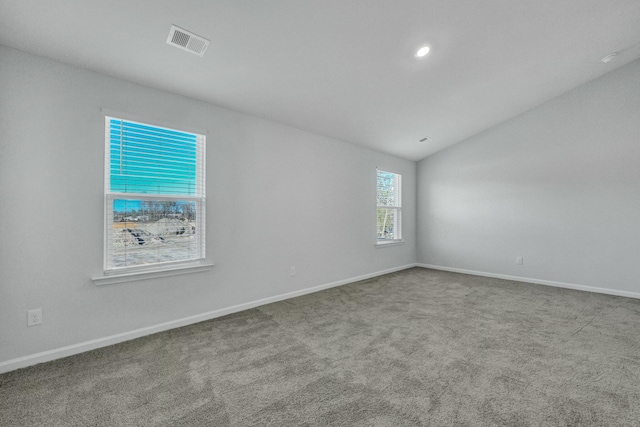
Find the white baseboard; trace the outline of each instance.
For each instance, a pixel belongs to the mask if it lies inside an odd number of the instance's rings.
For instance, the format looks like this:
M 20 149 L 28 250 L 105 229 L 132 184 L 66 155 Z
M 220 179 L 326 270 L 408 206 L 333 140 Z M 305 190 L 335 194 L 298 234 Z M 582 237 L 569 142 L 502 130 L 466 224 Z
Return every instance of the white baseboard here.
M 495 278 L 543 285 L 577 290 L 605 294 L 640 299 L 640 293 L 634 292 L 588 286 L 569 283 L 545 280 L 515 276 L 484 272 L 457 268 L 436 265 L 417 263 L 416 266 L 419 267 L 447 271 L 472 275 Z
M 0 374 L 73 355 L 164 331 L 208 320 L 271 303 L 280 301 L 363 280 L 415 267 L 416 263 L 402 266 L 308 288 L 224 308 L 134 330 L 46 351 L 9 360 L 0 363 Z

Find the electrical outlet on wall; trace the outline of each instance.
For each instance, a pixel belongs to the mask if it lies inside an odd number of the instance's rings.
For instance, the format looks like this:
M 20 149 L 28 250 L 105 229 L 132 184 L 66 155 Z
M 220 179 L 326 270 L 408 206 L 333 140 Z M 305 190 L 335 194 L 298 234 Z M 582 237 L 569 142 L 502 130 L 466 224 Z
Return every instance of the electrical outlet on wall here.
M 27 326 L 34 326 L 42 324 L 42 310 L 43 309 L 40 308 L 36 309 L 32 309 L 27 311 L 28 317 Z
M 295 267 L 290 267 L 290 276 L 292 277 L 296 275 L 296 272 Z
M 523 265 L 523 257 L 521 256 L 516 256 L 516 264 L 521 265 Z

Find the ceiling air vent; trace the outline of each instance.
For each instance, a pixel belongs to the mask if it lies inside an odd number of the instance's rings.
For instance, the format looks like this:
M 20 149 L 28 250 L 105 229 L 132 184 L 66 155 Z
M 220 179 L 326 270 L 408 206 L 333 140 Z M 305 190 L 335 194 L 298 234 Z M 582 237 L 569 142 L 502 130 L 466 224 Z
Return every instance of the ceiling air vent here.
M 173 25 L 172 24 L 167 41 L 168 44 L 187 51 L 202 57 L 206 51 L 210 41 L 190 32 Z

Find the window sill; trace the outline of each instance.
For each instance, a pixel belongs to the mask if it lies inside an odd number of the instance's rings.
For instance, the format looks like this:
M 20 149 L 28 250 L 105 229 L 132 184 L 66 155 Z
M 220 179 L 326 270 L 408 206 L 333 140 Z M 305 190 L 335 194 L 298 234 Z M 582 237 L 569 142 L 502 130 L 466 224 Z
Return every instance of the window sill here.
M 403 245 L 405 241 L 401 240 L 394 240 L 392 241 L 379 241 L 374 245 L 376 248 L 380 248 L 387 247 Z
M 142 280 L 194 273 L 208 271 L 213 268 L 214 264 L 208 263 L 210 264 L 202 264 L 168 268 L 149 271 L 142 271 L 127 273 L 121 273 L 92 277 L 94 284 L 98 286 Z

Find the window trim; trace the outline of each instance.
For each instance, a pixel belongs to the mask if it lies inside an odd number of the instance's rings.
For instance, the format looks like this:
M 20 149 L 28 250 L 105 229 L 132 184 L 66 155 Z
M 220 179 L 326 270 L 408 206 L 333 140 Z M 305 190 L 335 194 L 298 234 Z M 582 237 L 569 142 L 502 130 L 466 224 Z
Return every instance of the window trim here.
M 208 131 L 173 123 L 169 120 L 156 119 L 120 111 L 105 108 L 101 108 L 105 132 L 105 147 L 103 205 L 104 212 L 103 225 L 103 256 L 102 275 L 91 277 L 95 285 L 102 285 L 140 280 L 158 277 L 165 277 L 211 270 L 215 264 L 206 261 L 206 142 Z M 204 142 L 201 146 L 201 155 L 199 159 L 203 165 L 200 175 L 198 185 L 202 187 L 199 194 L 191 196 L 170 194 L 134 193 L 114 193 L 110 192 L 108 175 L 110 166 L 108 140 L 107 132 L 109 128 L 108 119 L 114 119 L 139 123 L 145 125 L 196 134 L 204 138 Z M 158 200 L 195 201 L 200 208 L 196 228 L 203 231 L 195 236 L 200 257 L 191 259 L 161 262 L 125 267 L 107 269 L 108 247 L 108 234 L 107 225 L 110 209 L 114 200 Z
M 378 241 L 373 245 L 377 248 L 381 248 L 388 247 L 404 245 L 405 241 L 401 239 L 402 240 L 392 240 L 382 241 Z
M 124 273 L 122 272 L 106 274 L 102 276 L 95 276 L 91 278 L 94 284 L 98 286 L 157 278 L 208 271 L 212 269 L 215 264 L 206 262 L 198 263 L 191 262 L 187 265 L 170 264 L 164 264 L 166 268 L 157 268 L 152 270 L 129 272 Z
M 398 173 L 382 170 L 376 167 L 376 241 L 375 246 L 379 248 L 382 247 L 387 247 L 400 245 L 404 243 L 403 236 L 402 196 L 402 175 Z M 393 206 L 377 205 L 377 189 L 378 191 L 377 183 L 378 175 L 381 173 L 393 174 L 393 175 L 398 177 L 398 188 L 396 192 L 397 198 L 396 196 L 397 203 Z M 398 225 L 398 229 L 396 234 L 399 234 L 400 238 L 388 239 L 381 239 L 377 238 L 377 215 L 378 209 L 393 209 L 397 211 Z

